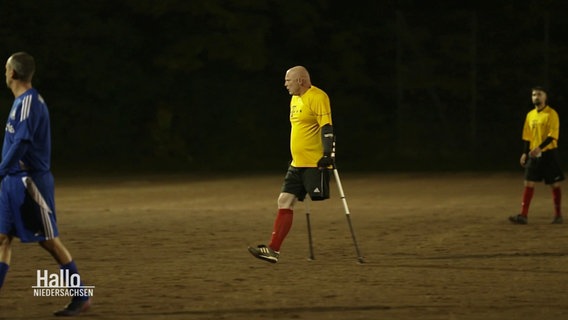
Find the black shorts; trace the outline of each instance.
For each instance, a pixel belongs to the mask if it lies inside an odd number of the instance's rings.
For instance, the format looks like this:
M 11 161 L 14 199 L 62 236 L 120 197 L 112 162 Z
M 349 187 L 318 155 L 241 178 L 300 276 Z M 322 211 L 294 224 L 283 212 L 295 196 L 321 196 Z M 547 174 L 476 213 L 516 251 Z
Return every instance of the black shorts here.
M 560 164 L 558 149 L 554 149 L 543 152 L 541 156 L 537 158 L 528 158 L 525 168 L 525 180 L 535 182 L 540 182 L 544 180 L 545 184 L 550 185 L 564 180 L 565 178 L 562 170 Z
M 329 185 L 330 174 L 328 169 L 321 170 L 317 168 L 298 168 L 289 166 L 281 190 L 283 192 L 293 194 L 297 197 L 299 201 L 303 201 L 308 192 L 312 201 L 318 201 L 330 198 Z

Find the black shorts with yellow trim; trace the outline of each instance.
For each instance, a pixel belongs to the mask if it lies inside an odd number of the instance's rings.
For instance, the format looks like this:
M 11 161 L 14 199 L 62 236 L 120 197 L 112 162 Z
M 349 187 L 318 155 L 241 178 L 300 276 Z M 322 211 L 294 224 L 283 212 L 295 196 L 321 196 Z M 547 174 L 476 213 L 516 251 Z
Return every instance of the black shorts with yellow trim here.
M 540 182 L 544 180 L 545 184 L 550 185 L 565 180 L 563 172 L 560 165 L 560 159 L 557 147 L 556 148 L 541 153 L 541 157 L 529 157 L 525 166 L 525 180 L 535 182 Z
M 301 201 L 305 200 L 306 194 L 309 194 L 312 201 L 319 201 L 327 199 L 330 197 L 329 186 L 330 174 L 328 169 L 321 170 L 317 168 L 300 168 L 289 166 L 281 190 L 283 192 L 293 194 Z

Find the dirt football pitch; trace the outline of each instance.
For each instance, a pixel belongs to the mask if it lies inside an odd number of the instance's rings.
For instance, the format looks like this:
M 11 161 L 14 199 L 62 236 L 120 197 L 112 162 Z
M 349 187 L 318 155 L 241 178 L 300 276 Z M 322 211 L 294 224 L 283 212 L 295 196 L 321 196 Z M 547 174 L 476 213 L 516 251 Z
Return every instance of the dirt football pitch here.
M 309 262 L 305 207 L 301 202 L 296 206 L 293 227 L 283 245 L 279 263 L 274 265 L 254 258 L 247 251 L 247 246 L 269 241 L 276 210 L 276 201 L 284 174 L 222 178 L 188 176 L 148 176 L 97 178 L 56 177 L 56 198 L 61 238 L 75 258 L 85 284 L 95 286 L 92 308 L 80 317 L 86 319 L 380 319 L 548 319 L 568 319 L 568 225 L 551 225 L 553 208 L 550 189 L 541 184 L 536 187 L 527 226 L 510 225 L 506 217 L 519 211 L 522 188 L 522 173 L 444 173 L 364 174 L 344 172 L 341 176 L 358 242 L 366 263 L 359 264 L 341 201 L 332 178 L 332 199 L 310 203 L 315 259 Z M 11 267 L 0 295 L 0 319 L 50 319 L 53 312 L 67 303 L 66 297 L 33 297 L 37 269 L 58 273 L 58 266 L 38 245 L 21 243 L 15 239 Z

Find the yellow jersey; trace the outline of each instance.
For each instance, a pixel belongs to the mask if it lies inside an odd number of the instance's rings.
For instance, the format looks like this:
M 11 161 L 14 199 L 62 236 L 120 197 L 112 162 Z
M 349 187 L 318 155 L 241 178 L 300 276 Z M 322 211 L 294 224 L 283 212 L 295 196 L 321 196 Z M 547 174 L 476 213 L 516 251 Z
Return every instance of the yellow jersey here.
M 323 147 L 321 133 L 321 127 L 327 124 L 332 124 L 330 101 L 328 95 L 322 90 L 312 85 L 302 96 L 292 96 L 290 104 L 290 117 L 291 127 L 290 148 L 292 157 L 292 161 L 291 165 L 295 167 L 317 167 L 317 162 L 323 155 Z
M 522 139 L 530 142 L 530 150 L 531 150 L 537 147 L 548 137 L 555 139 L 545 147 L 542 151 L 545 151 L 557 148 L 557 141 L 559 137 L 559 117 L 556 111 L 547 105 L 540 112 L 536 108 L 527 113 L 527 114 L 523 129 Z

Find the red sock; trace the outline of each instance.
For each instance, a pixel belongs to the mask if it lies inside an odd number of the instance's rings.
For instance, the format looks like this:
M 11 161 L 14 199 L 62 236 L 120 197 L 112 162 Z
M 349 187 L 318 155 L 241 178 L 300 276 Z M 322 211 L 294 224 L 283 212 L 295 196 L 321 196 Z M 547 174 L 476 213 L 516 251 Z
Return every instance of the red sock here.
M 269 247 L 276 251 L 279 251 L 282 243 L 291 228 L 293 219 L 293 209 L 279 209 L 274 225 L 272 235 L 271 241 Z
M 554 187 L 556 188 L 552 188 L 553 198 L 554 208 L 555 216 L 561 216 L 561 188 L 559 187 Z
M 528 214 L 530 203 L 532 199 L 534 192 L 534 188 L 532 187 L 525 187 L 524 189 L 521 207 L 521 215 L 525 216 L 525 218 Z

